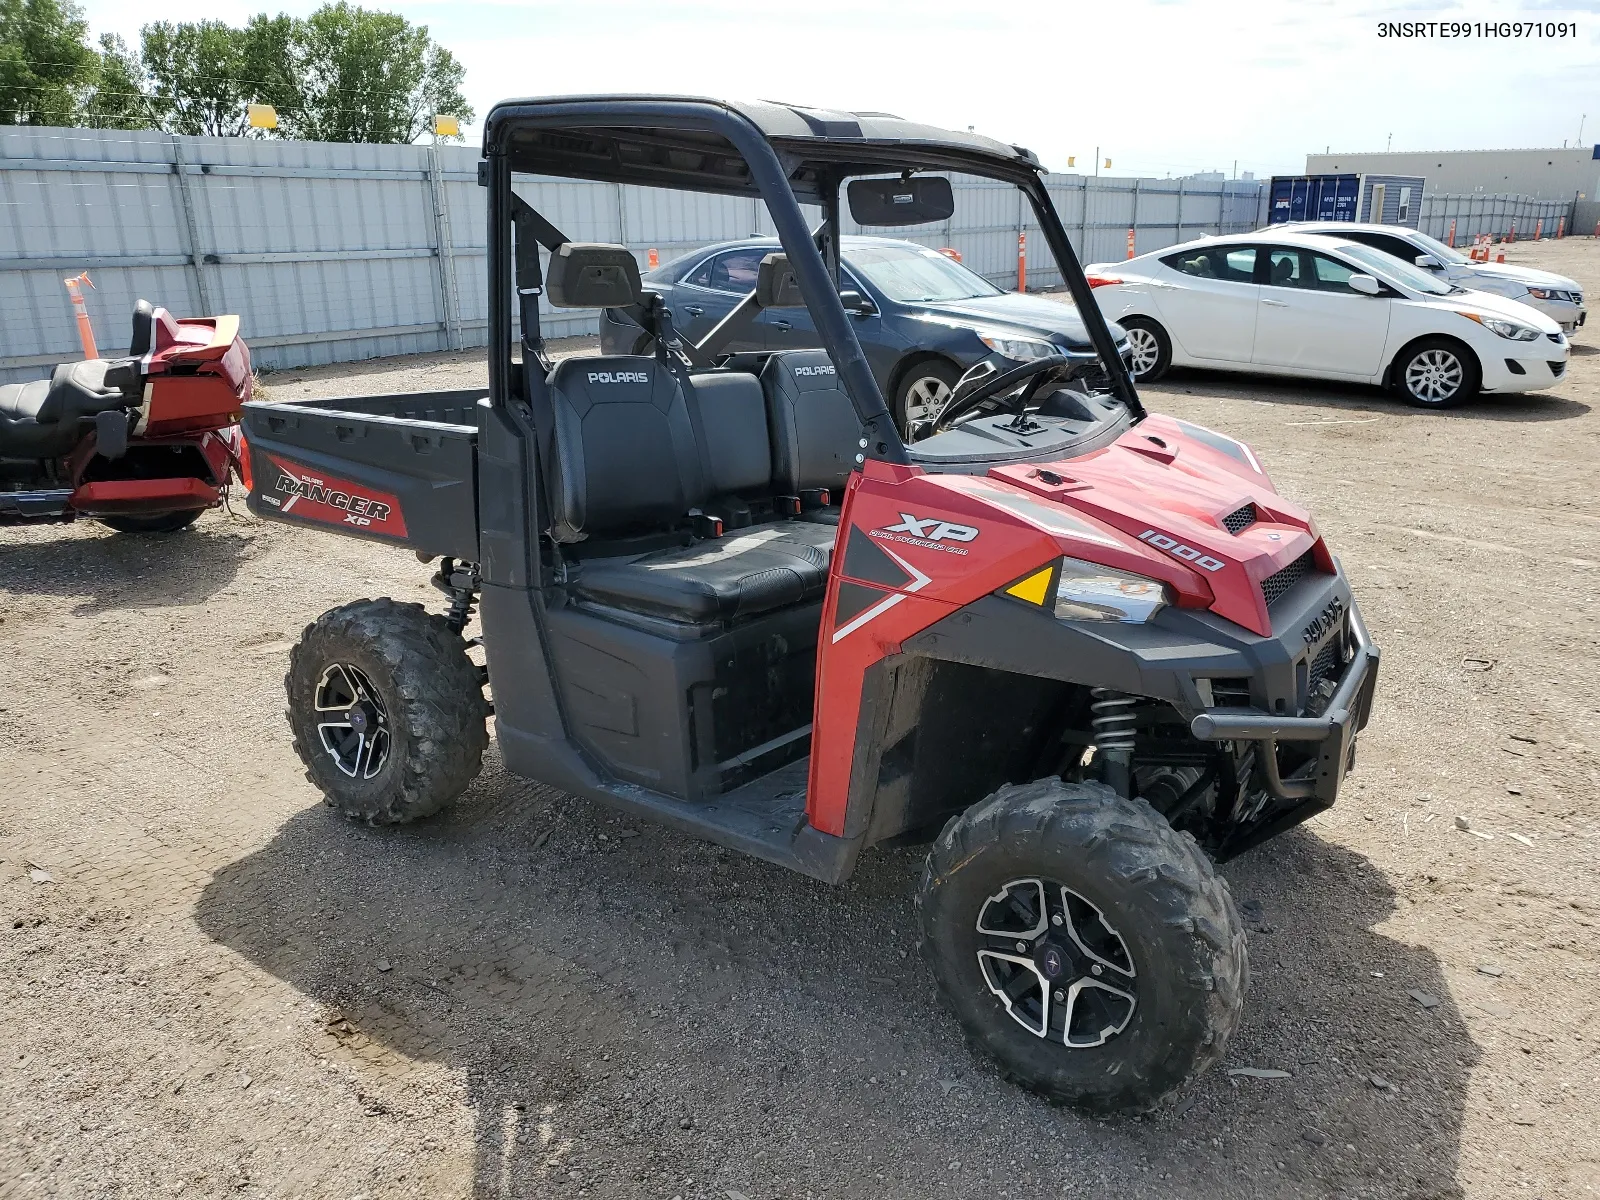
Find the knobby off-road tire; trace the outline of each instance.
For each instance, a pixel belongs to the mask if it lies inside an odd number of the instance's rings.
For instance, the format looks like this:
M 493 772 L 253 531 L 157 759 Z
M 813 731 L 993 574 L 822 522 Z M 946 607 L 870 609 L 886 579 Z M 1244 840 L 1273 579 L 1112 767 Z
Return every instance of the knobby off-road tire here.
M 421 605 L 380 599 L 357 601 L 329 611 L 308 626 L 292 651 L 285 683 L 294 747 L 307 768 L 307 779 L 322 791 L 327 804 L 352 819 L 371 825 L 402 824 L 431 815 L 455 801 L 478 774 L 488 739 L 486 702 L 479 668 L 468 659 L 465 640 L 439 615 L 429 614 Z M 372 738 L 355 751 L 352 722 Z M 346 695 L 358 701 L 340 711 Z M 381 745 L 378 730 L 385 731 L 387 745 Z
M 1009 1078 L 1054 1100 L 1097 1114 L 1147 1111 L 1218 1060 L 1239 1023 L 1248 970 L 1244 932 L 1226 885 L 1191 837 L 1177 833 L 1146 801 L 1123 799 L 1106 785 L 1048 779 L 1004 788 L 947 823 L 928 856 L 917 902 L 922 953 L 971 1042 L 998 1062 Z M 995 941 L 978 932 L 981 914 L 994 925 L 990 900 L 1002 894 L 1028 896 L 1034 879 L 1055 882 L 1098 911 L 1124 945 L 1134 973 L 1125 979 L 1107 963 L 1094 974 L 1131 990 L 1135 1003 L 1112 1011 L 1126 1023 L 1100 1045 L 1067 1046 L 1070 1030 L 1039 1037 L 1011 1014 L 992 990 L 985 970 L 1019 969 L 991 958 L 981 967 L 978 952 Z M 1060 923 L 1046 913 L 1046 932 L 1028 947 L 1047 970 L 1050 939 L 1059 939 Z M 1072 1018 L 1077 1009 L 1057 1003 L 1053 1014 Z
M 111 516 L 100 518 L 103 523 L 119 533 L 147 533 L 156 534 L 177 532 L 194 524 L 203 513 L 205 509 L 190 509 L 152 515 L 133 515 Z

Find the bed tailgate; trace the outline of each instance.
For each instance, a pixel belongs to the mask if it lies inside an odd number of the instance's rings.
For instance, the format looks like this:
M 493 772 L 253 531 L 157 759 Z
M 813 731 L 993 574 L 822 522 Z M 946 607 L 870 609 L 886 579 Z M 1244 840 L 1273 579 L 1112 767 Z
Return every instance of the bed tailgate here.
M 246 403 L 242 420 L 250 461 L 248 508 L 259 516 L 400 545 L 431 555 L 448 555 L 476 562 L 478 555 L 476 500 L 476 405 L 484 390 Z

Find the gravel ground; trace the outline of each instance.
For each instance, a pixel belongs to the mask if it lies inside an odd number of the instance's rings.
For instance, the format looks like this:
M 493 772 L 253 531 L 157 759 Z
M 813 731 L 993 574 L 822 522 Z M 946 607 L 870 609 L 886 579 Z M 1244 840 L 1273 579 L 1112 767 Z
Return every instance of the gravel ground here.
M 1600 569 L 1600 358 L 1591 332 L 1559 387 L 1442 414 L 1415 412 L 1372 390 L 1181 373 L 1147 391 L 1153 406 L 1247 438 L 1289 495 L 1309 505 L 1349 570 L 1384 657 L 1377 711 L 1338 807 L 1224 869 L 1250 923 L 1253 984 L 1226 1066 L 1285 1070 L 1288 1079 L 1210 1074 L 1174 1105 L 1140 1120 L 1084 1120 L 1013 1089 L 966 1049 L 912 949 L 911 896 L 922 858 L 914 851 L 873 852 L 848 884 L 832 889 L 505 775 L 495 754 L 455 812 L 414 829 L 369 832 L 325 812 L 290 752 L 280 690 L 288 646 L 321 610 L 362 595 L 435 600 L 410 555 L 218 511 L 174 538 L 123 536 L 91 523 L 0 534 L 0 1196 L 96 1195 L 773 1197 L 1306 1196 L 1588 1196 L 1600 1178 L 1597 823 L 1596 569 Z M 271 376 L 278 396 L 465 385 L 484 379 L 475 355 L 436 355 Z M 1600 242 L 1517 244 L 1510 259 L 1562 268 L 1600 296 Z

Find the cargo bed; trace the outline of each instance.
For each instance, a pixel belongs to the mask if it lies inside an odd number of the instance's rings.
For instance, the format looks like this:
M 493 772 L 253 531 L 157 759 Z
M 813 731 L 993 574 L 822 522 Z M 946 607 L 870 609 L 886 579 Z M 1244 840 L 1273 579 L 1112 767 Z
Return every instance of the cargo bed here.
M 246 504 L 257 515 L 405 546 L 426 554 L 477 560 L 476 455 L 480 404 L 487 403 L 486 388 L 284 401 L 252 401 L 244 406 L 242 422 L 248 447 L 251 486 Z

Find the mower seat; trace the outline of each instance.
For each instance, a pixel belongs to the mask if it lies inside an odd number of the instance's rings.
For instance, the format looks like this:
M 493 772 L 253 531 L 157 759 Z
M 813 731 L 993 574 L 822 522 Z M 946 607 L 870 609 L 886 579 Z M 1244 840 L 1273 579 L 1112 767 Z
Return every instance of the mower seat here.
M 136 406 L 139 401 L 137 364 L 119 360 L 89 360 L 58 365 L 49 380 L 0 386 L 0 456 L 18 458 L 54 457 L 69 452 L 81 436 L 80 419 L 91 419 L 101 412 Z M 122 388 L 129 387 L 132 397 Z

